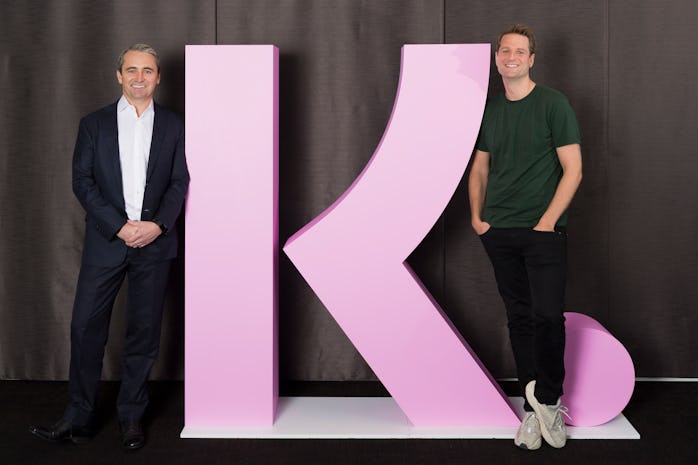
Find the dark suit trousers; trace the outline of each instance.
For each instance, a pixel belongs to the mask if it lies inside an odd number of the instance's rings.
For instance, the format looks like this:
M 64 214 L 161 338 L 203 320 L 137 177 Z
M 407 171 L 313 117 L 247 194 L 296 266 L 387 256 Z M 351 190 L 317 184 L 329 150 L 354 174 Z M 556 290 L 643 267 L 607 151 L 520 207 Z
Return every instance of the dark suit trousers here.
M 561 397 L 565 371 L 564 366 L 565 330 L 563 313 L 566 278 L 566 252 L 567 234 L 563 228 L 552 232 L 541 232 L 523 228 L 507 229 L 492 228 L 480 237 L 493 265 L 498 288 L 506 307 L 510 339 L 517 367 L 517 373 L 522 392 L 529 381 L 536 380 L 535 396 L 539 402 L 552 405 Z M 528 412 L 533 410 L 526 400 L 524 407 Z
M 96 393 L 101 374 L 103 358 L 108 335 L 113 304 L 125 277 L 128 276 L 127 332 L 125 337 L 120 391 L 116 402 L 119 421 L 139 421 L 144 413 L 148 400 L 146 383 L 159 349 L 163 303 L 172 260 L 158 261 L 143 258 L 139 249 L 129 248 L 126 260 L 120 265 L 113 267 L 102 267 L 83 264 L 79 275 L 71 325 L 71 351 L 69 393 L 69 402 L 64 414 L 64 419 L 76 425 L 86 425 L 92 422 Z

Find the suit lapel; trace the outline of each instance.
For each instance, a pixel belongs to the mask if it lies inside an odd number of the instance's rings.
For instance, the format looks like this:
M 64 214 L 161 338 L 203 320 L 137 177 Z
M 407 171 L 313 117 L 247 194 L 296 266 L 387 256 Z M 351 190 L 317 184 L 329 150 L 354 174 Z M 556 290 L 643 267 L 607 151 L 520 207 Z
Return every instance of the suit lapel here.
M 165 112 L 161 111 L 161 107 L 154 103 L 154 111 L 155 109 L 154 117 L 153 130 L 146 177 L 146 182 L 150 179 L 157 161 L 165 134 L 166 130 Z
M 105 142 L 104 147 L 108 150 L 107 161 L 110 167 L 110 171 L 113 175 L 113 182 L 116 187 L 115 191 L 123 193 L 123 182 L 120 162 L 118 132 L 117 111 L 117 102 L 107 108 L 105 123 Z

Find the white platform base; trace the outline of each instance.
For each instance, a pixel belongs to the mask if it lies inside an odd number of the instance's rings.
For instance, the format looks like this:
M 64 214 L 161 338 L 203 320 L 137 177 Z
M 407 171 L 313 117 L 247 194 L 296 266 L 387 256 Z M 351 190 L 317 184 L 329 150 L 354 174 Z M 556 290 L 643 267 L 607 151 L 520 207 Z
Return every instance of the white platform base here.
M 285 439 L 443 439 L 513 439 L 517 427 L 416 427 L 411 425 L 392 397 L 280 397 L 276 422 L 271 427 L 229 427 L 223 428 L 185 427 L 181 433 L 181 438 L 230 438 Z M 568 427 L 568 438 L 573 439 L 639 439 L 640 435 L 622 414 L 604 425 L 593 427 Z M 509 398 L 521 417 L 523 409 L 523 397 Z

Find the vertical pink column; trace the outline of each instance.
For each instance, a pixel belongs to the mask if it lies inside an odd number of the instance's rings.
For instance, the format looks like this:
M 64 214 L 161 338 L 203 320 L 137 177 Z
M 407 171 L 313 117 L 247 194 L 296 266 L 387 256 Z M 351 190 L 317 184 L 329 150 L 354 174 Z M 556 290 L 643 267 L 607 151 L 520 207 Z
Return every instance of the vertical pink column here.
M 186 46 L 186 150 L 191 179 L 186 208 L 185 301 L 185 428 L 215 428 L 233 426 L 267 426 L 273 424 L 278 396 L 277 359 L 278 160 L 278 49 L 273 46 L 219 46 Z

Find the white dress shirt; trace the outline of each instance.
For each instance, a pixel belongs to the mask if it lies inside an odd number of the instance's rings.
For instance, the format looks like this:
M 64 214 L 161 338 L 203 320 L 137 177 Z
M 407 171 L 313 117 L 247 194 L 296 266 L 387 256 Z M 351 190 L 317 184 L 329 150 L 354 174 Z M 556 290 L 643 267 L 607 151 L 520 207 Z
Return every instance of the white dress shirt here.
M 152 138 L 154 115 L 153 100 L 139 118 L 136 109 L 122 94 L 117 106 L 118 142 L 124 197 L 127 216 L 131 220 L 140 220 L 146 181 L 146 175 Z

